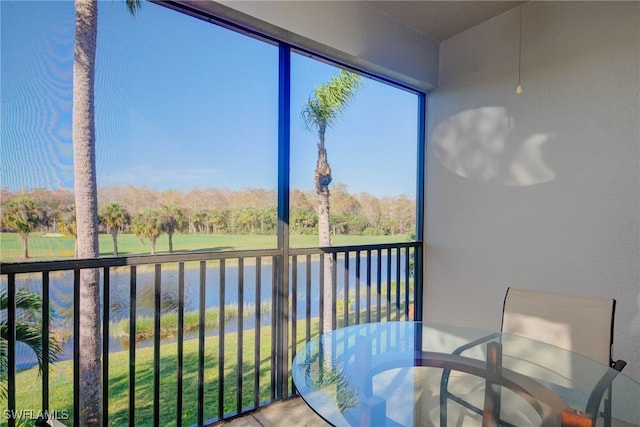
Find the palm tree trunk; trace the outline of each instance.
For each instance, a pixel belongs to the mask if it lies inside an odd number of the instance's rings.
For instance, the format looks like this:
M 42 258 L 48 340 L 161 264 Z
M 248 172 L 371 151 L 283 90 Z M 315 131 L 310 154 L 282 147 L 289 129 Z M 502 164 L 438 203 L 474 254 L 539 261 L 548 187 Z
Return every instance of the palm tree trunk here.
M 118 232 L 117 228 L 113 228 L 115 229 L 112 229 L 111 233 L 113 241 L 113 252 L 114 256 L 118 256 L 118 249 L 117 236 Z
M 320 142 L 318 145 L 318 155 L 317 164 L 315 172 L 315 181 L 316 193 L 318 197 L 318 226 L 319 246 L 324 247 L 331 246 L 330 231 L 330 204 L 329 199 L 330 195 L 329 186 L 332 180 L 331 169 L 328 162 L 326 149 L 324 145 L 324 133 L 322 129 L 319 133 Z
M 172 242 L 173 233 L 168 233 L 168 239 L 169 253 L 172 253 L 173 251 L 173 240 Z
M 95 158 L 94 82 L 97 27 L 97 0 L 76 0 L 76 26 L 73 87 L 73 133 L 76 213 L 77 225 L 77 250 L 79 258 L 94 258 L 99 256 L 98 245 L 98 219 Z M 101 340 L 99 294 L 99 270 L 82 270 L 80 280 L 80 330 L 79 339 L 80 403 L 80 426 L 102 426 L 101 399 L 101 379 L 100 344 Z
M 154 237 L 152 238 L 150 238 L 151 250 L 151 255 L 154 255 L 156 251 L 156 238 Z
M 327 247 L 331 246 L 330 226 L 330 196 L 329 185 L 332 179 L 330 166 L 327 159 L 327 153 L 324 144 L 324 128 L 321 128 L 319 132 L 318 157 L 315 178 L 316 193 L 318 197 L 318 241 L 319 247 Z M 323 273 L 324 277 L 323 292 L 323 319 L 322 332 L 327 332 L 333 329 L 334 314 L 332 309 L 334 296 L 333 293 L 333 257 L 328 254 L 324 257 Z
M 21 236 L 23 243 L 23 255 L 25 259 L 29 257 L 28 250 L 28 234 L 21 234 Z

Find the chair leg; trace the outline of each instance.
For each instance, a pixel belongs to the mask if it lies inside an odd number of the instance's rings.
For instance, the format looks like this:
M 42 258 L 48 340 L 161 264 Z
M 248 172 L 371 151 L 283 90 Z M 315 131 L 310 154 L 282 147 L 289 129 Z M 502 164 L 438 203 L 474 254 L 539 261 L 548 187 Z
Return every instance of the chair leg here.
M 447 427 L 447 399 L 448 393 L 447 391 L 449 372 L 443 372 L 443 378 L 441 383 L 440 402 L 440 427 Z
M 611 405 L 612 389 L 611 385 L 609 385 L 606 396 L 604 400 L 604 427 L 611 427 L 612 409 Z
M 498 427 L 500 421 L 501 403 L 501 388 L 499 384 L 495 384 L 490 380 L 488 375 L 486 380 L 485 389 L 485 395 L 483 416 L 482 427 Z M 487 373 L 494 374 L 500 375 L 502 368 L 502 349 L 500 344 L 492 342 L 487 344 Z

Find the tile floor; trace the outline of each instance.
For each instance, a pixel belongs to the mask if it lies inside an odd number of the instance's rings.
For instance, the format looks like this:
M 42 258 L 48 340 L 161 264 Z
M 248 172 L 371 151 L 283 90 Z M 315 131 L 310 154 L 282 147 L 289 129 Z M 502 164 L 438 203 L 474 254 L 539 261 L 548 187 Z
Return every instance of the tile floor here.
M 241 417 L 220 423 L 218 426 L 231 427 L 326 427 L 330 425 L 325 422 L 312 410 L 307 405 L 299 396 L 285 401 L 275 403 Z

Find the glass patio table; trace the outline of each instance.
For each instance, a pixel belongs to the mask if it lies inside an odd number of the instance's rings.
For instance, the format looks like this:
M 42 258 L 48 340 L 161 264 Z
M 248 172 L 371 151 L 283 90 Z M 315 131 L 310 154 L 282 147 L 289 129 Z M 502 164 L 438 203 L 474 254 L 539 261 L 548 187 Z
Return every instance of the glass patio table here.
M 313 339 L 297 352 L 292 365 L 292 377 L 299 394 L 311 408 L 330 424 L 337 426 L 512 426 L 640 426 L 640 384 L 607 366 L 573 352 L 522 337 L 460 326 L 414 322 L 385 322 L 356 325 L 336 330 Z M 469 402 L 479 409 L 475 411 L 461 405 L 458 401 Z

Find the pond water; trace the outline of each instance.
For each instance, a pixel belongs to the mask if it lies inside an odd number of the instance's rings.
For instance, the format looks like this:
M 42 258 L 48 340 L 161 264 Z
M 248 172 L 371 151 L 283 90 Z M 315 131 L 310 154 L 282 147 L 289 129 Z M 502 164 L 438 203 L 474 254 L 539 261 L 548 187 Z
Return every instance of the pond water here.
M 246 260 L 240 276 L 237 260 L 227 260 L 224 272 L 224 306 L 243 304 L 246 308 L 253 306 L 259 301 L 271 308 L 273 265 L 263 262 L 258 271 L 254 262 Z M 54 329 L 72 330 L 73 296 L 73 272 L 51 273 L 50 280 L 51 305 L 54 311 L 52 323 Z M 311 289 L 310 296 L 306 296 L 307 266 L 304 258 L 298 258 L 297 275 L 297 293 L 296 304 L 299 317 L 305 317 L 307 301 L 311 303 L 311 317 L 319 316 L 320 291 L 319 286 L 319 261 L 317 257 L 310 262 Z M 111 291 L 108 310 L 111 322 L 129 318 L 130 286 L 131 276 L 128 268 L 113 268 L 110 274 Z M 136 277 L 136 312 L 138 317 L 145 316 L 152 317 L 154 312 L 155 276 L 153 269 L 139 268 Z M 179 274 L 176 265 L 163 265 L 161 279 L 162 313 L 178 310 L 178 290 Z M 185 264 L 184 277 L 184 290 L 185 312 L 198 310 L 200 301 L 200 276 L 199 263 Z M 220 270 L 218 262 L 208 262 L 205 274 L 205 308 L 220 307 Z M 366 255 L 361 255 L 360 281 L 361 285 L 360 303 L 362 308 L 366 303 L 366 284 L 368 274 L 373 285 L 372 296 L 375 306 L 375 287 L 377 283 L 378 254 L 372 253 L 370 273 L 367 267 Z M 29 348 L 18 343 L 17 348 L 18 369 L 34 366 L 37 360 Z M 17 287 L 41 292 L 41 281 L 40 276 L 16 277 Z M 344 258 L 337 258 L 337 297 L 343 300 L 345 279 Z M 348 283 L 350 295 L 354 295 L 357 277 L 355 255 L 349 259 Z M 127 348 L 127 343 L 110 336 L 109 352 L 121 351 Z M 70 359 L 73 355 L 73 337 L 65 343 L 60 360 Z M 380 260 L 382 285 L 386 288 L 387 276 L 387 255 L 383 253 Z M 391 253 L 391 281 L 395 283 L 397 272 L 397 254 Z M 403 281 L 405 276 L 405 256 L 402 252 L 400 262 L 400 274 Z M 255 318 L 244 318 L 243 325 L 245 329 L 253 329 Z M 270 314 L 262 312 L 261 325 L 271 325 Z M 232 320 L 224 326 L 227 332 L 236 330 L 238 324 Z M 239 301 L 239 277 L 243 277 L 243 299 Z M 260 294 L 256 293 L 256 277 L 260 273 Z M 135 344 L 141 347 L 154 345 L 152 340 Z M 0 291 L 6 291 L 6 277 L 2 277 Z M 217 330 L 207 330 L 207 335 L 215 335 Z M 293 281 L 293 274 L 290 268 L 290 286 Z

